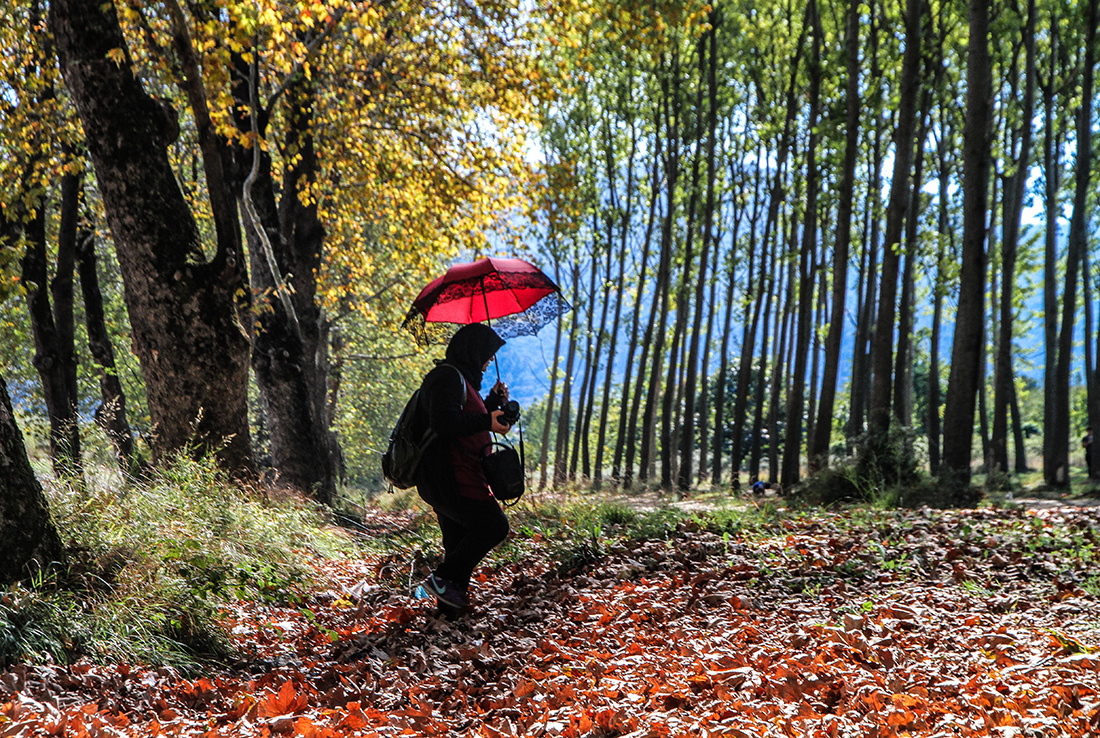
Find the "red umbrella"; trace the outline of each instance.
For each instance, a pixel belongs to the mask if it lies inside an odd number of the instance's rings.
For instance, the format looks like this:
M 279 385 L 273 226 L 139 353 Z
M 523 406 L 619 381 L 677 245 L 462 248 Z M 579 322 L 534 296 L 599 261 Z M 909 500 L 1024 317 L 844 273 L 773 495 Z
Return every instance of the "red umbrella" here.
M 415 300 L 403 324 L 423 345 L 447 337 L 448 329 L 434 330 L 428 323 L 465 324 L 488 321 L 503 338 L 521 335 L 532 335 L 569 308 L 556 284 L 534 265 L 519 259 L 489 257 L 452 266 L 445 274 L 425 286 Z

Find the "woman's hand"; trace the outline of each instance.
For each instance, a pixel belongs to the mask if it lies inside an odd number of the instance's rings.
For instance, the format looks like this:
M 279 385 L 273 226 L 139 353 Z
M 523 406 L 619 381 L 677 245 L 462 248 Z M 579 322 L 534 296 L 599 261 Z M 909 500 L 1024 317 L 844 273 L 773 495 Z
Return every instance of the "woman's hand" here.
M 502 407 L 509 399 L 509 393 L 508 386 L 498 379 L 491 390 L 491 394 L 495 394 L 499 399 L 499 403 Z
M 510 430 L 511 426 L 502 421 L 503 410 L 496 410 L 491 413 L 491 428 L 492 432 L 500 434 L 505 434 Z

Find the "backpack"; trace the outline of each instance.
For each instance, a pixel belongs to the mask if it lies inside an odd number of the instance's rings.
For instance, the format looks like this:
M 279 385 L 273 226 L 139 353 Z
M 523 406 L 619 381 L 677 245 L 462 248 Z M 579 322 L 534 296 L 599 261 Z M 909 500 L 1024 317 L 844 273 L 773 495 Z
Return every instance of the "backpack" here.
M 387 450 L 381 455 L 381 465 L 384 478 L 396 489 L 408 489 L 415 486 L 416 470 L 423 452 L 439 435 L 429 427 L 418 438 L 414 428 L 421 388 L 414 391 L 404 407 L 390 435 Z

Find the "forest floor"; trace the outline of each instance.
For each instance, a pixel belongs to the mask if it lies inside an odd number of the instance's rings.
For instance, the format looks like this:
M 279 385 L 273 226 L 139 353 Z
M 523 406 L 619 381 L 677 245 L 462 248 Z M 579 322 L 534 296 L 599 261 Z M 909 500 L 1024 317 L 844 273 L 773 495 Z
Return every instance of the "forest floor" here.
M 433 605 L 408 597 L 408 586 L 427 571 L 422 562 L 392 555 L 316 563 L 319 587 L 297 605 L 278 607 L 243 600 L 222 613 L 238 654 L 237 661 L 185 678 L 169 669 L 120 664 L 15 667 L 0 675 L 0 736 L 400 736 L 753 736 L 959 736 L 1084 737 L 1100 733 L 1100 508 L 1050 500 L 1027 508 L 886 512 L 858 510 L 777 514 L 762 526 L 719 529 L 684 518 L 658 537 L 616 537 L 612 528 L 570 541 L 548 540 L 537 530 L 518 523 L 507 554 L 495 554 L 479 572 L 472 612 L 454 621 L 440 618 Z M 407 526 L 411 513 L 375 511 L 366 522 L 374 536 Z

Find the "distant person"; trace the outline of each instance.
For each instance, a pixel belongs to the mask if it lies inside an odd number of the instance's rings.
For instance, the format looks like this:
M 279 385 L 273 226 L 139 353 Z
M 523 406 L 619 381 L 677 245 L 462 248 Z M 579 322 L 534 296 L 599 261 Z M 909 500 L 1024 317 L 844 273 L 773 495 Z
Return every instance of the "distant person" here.
M 417 428 L 431 428 L 438 436 L 425 450 L 416 474 L 418 494 L 433 508 L 439 523 L 444 551 L 443 561 L 413 593 L 419 597 L 435 597 L 444 615 L 454 615 L 469 607 L 468 593 L 472 572 L 491 550 L 506 539 L 510 524 L 490 489 L 480 464 L 491 442 L 491 432 L 506 434 L 511 426 L 501 418 L 503 411 L 499 409 L 508 399 L 508 387 L 498 380 L 484 400 L 480 394 L 484 373 L 497 350 L 506 343 L 488 325 L 470 324 L 459 329 L 449 342 L 443 361 L 438 361 L 423 380 L 417 411 Z
M 1086 429 L 1086 433 L 1081 441 L 1081 445 L 1084 451 L 1085 467 L 1090 477 L 1091 477 L 1093 468 L 1092 461 L 1093 432 L 1091 426 Z
M 752 486 L 752 491 L 753 495 L 757 497 L 761 497 L 765 496 L 766 492 L 767 486 L 764 482 L 760 480 L 756 480 Z

